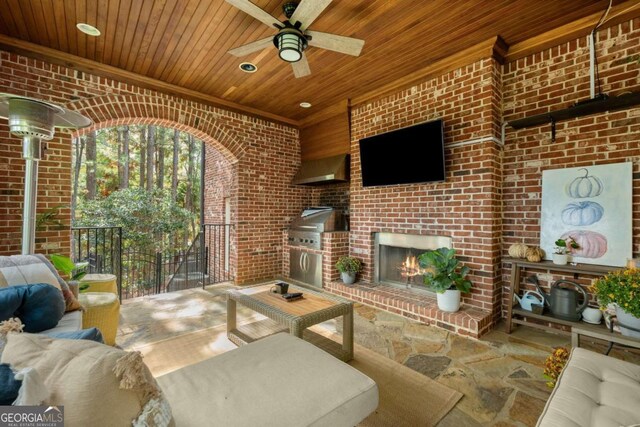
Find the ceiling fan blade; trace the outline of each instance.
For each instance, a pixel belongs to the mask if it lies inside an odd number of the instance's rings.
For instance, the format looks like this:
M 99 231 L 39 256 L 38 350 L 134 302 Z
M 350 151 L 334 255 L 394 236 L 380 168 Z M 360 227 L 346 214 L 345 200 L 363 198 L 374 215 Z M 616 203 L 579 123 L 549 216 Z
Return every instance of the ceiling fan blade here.
M 303 54 L 300 60 L 296 62 L 292 63 L 292 66 L 295 77 L 298 78 L 304 77 L 311 74 L 309 64 L 305 55 Z
M 364 45 L 365 41 L 363 40 L 333 34 L 314 31 L 308 31 L 305 33 L 313 38 L 308 43 L 309 45 L 354 56 L 359 56 Z
M 252 53 L 258 51 L 262 50 L 270 46 L 273 46 L 273 37 L 266 37 L 268 38 L 261 39 L 232 49 L 227 52 L 237 57 L 241 57 Z
M 310 26 L 331 2 L 333 0 L 302 0 L 298 5 L 295 10 L 289 21 L 293 24 L 299 22 L 303 25 L 299 28 L 303 31 Z
M 267 25 L 271 27 L 275 25 L 281 25 L 281 22 L 271 15 L 252 3 L 248 0 L 225 0 L 229 3 L 244 12 Z

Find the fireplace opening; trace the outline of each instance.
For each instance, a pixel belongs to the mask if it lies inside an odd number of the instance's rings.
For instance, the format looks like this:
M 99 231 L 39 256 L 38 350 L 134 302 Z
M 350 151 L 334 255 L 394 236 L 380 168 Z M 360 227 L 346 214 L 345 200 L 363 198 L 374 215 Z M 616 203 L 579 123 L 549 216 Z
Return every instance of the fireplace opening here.
M 423 284 L 423 275 L 425 271 L 420 266 L 418 262 L 419 255 L 427 251 L 443 247 L 451 248 L 452 241 L 451 237 L 445 236 L 419 235 L 396 233 L 374 233 L 375 246 L 374 277 L 375 282 L 413 290 L 430 292 L 428 287 Z

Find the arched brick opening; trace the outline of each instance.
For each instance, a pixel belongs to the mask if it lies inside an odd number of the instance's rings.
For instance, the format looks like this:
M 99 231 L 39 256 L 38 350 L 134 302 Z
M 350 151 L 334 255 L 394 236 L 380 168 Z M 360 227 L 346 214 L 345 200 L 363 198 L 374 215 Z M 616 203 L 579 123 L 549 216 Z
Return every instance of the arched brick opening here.
M 150 124 L 174 128 L 189 133 L 218 150 L 231 164 L 237 163 L 244 153 L 244 146 L 225 126 L 214 111 L 207 110 L 200 104 L 186 102 L 182 99 L 170 103 L 166 97 L 152 96 L 148 95 L 135 97 L 129 96 L 104 95 L 103 96 L 67 103 L 65 106 L 92 119 L 94 124 L 87 128 L 77 131 L 75 135 L 82 135 L 97 129 L 128 124 Z
M 200 219 L 203 224 L 215 222 L 219 224 L 218 215 L 211 214 L 212 206 L 225 199 L 229 206 L 231 214 L 231 225 L 237 220 L 237 167 L 239 160 L 244 154 L 244 147 L 230 132 L 223 128 L 224 124 L 217 123 L 215 112 L 203 110 L 199 104 L 189 105 L 183 101 L 171 103 L 171 107 L 164 106 L 166 99 L 152 96 L 143 96 L 137 97 L 108 95 L 102 97 L 69 103 L 65 106 L 93 119 L 93 126 L 73 132 L 72 137 L 85 135 L 96 130 L 125 125 L 153 125 L 176 129 L 192 135 L 204 143 L 205 164 L 203 171 L 205 182 L 203 190 L 204 217 Z M 237 270 L 237 235 L 235 227 L 231 227 L 229 235 L 229 275 L 234 278 Z M 209 168 L 214 169 L 213 173 L 207 173 Z M 214 231 L 208 228 L 206 234 Z M 221 252 L 216 248 L 217 253 L 224 253 L 225 249 Z M 222 179 L 219 184 L 213 181 Z

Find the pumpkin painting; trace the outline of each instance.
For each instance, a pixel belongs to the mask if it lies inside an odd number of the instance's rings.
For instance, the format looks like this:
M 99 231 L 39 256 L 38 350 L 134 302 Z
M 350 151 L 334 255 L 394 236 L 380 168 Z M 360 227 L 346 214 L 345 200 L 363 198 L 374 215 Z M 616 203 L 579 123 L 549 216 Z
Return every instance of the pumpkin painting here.
M 591 258 L 599 258 L 605 255 L 609 246 L 605 236 L 597 232 L 582 230 L 575 230 L 563 234 L 561 238 L 566 239 L 570 236 L 579 246 L 579 248 L 571 250 L 571 254 L 578 257 Z
M 583 201 L 581 202 L 576 202 L 568 204 L 563 210 L 561 217 L 564 224 L 574 226 L 589 226 L 601 220 L 604 214 L 604 208 L 598 203 L 590 201 Z
M 590 198 L 599 196 L 604 191 L 604 186 L 601 180 L 597 177 L 590 175 L 588 169 L 582 168 L 578 171 L 584 171 L 584 176 L 576 178 L 567 186 L 566 190 L 568 195 L 573 198 Z

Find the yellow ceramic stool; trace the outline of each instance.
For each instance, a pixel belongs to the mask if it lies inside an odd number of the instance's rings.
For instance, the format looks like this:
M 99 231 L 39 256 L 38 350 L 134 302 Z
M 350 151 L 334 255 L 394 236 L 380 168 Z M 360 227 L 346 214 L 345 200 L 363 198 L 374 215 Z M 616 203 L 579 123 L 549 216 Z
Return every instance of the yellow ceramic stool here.
M 80 285 L 89 285 L 89 287 L 84 291 L 89 292 L 110 292 L 114 294 L 118 295 L 117 283 L 116 276 L 112 274 L 86 274 L 80 281 Z
M 120 306 L 118 298 L 114 293 L 106 292 L 84 292 L 79 294 L 79 300 L 84 309 L 83 314 L 83 329 L 94 327 L 98 328 L 102 334 L 106 345 L 114 346 L 119 322 L 119 312 Z

